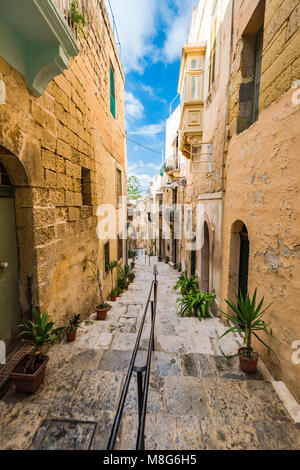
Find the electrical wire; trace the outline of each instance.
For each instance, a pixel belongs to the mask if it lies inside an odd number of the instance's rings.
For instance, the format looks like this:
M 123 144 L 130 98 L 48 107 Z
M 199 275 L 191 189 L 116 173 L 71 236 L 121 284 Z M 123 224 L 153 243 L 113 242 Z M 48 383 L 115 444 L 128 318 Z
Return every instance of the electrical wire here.
M 152 152 L 157 154 L 162 155 L 161 152 L 157 151 L 153 149 L 143 145 L 135 141 L 128 137 L 127 136 L 127 140 L 128 140 L 145 149 Z

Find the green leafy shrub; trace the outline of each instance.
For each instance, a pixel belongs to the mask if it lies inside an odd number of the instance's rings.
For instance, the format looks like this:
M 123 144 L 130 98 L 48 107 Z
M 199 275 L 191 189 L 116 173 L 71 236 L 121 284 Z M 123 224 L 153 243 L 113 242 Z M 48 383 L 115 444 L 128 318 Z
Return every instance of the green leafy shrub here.
M 210 318 L 209 308 L 212 301 L 216 298 L 215 291 L 210 292 L 203 292 L 198 290 L 196 291 L 189 291 L 186 295 L 181 298 L 177 299 L 177 301 L 180 305 L 181 309 L 180 310 L 180 316 L 197 316 L 200 321 L 205 318 Z
M 192 292 L 196 292 L 198 289 L 198 285 L 196 279 L 198 278 L 195 276 L 188 277 L 187 273 L 184 273 L 184 274 L 180 276 L 177 282 L 172 289 L 176 290 L 180 289 L 181 291 L 181 295 L 184 296 L 191 291 Z

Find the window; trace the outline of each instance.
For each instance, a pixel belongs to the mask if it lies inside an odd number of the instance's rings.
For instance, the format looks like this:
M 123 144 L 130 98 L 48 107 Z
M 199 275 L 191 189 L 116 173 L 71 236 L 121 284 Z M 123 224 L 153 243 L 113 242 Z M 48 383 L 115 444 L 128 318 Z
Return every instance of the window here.
M 263 28 L 261 28 L 256 35 L 255 42 L 255 68 L 254 83 L 253 106 L 253 123 L 257 121 L 259 112 L 259 97 L 260 87 L 261 71 L 262 63 L 263 41 Z
M 8 174 L 4 166 L 0 162 L 0 185 L 9 186 L 11 185 L 10 179 Z
M 91 184 L 91 172 L 89 169 L 83 168 L 82 169 L 81 181 L 82 201 L 84 206 L 90 206 L 92 205 Z
M 209 88 L 212 88 L 211 87 L 215 81 L 216 75 L 216 51 L 217 29 L 217 17 L 216 13 L 217 9 L 217 1 L 213 12 L 212 21 L 211 35 L 210 44 L 210 58 L 209 79 Z
M 241 66 L 242 77 L 239 89 L 239 114 L 237 118 L 237 134 L 238 134 L 249 128 L 253 123 L 257 121 L 259 113 L 259 99 L 262 61 L 263 45 L 263 35 L 265 8 L 265 1 L 261 0 L 252 15 L 242 35 Z
M 201 58 L 194 58 L 196 59 L 191 59 L 191 64 L 190 66 L 191 70 L 199 70 L 203 69 L 203 59 Z
M 122 235 L 119 235 L 118 238 L 118 260 L 120 261 L 123 257 L 123 242 Z
M 112 65 L 110 65 L 110 111 L 114 118 L 116 118 L 116 112 L 115 93 L 115 82 L 114 71 Z
M 191 75 L 191 100 L 198 100 L 198 102 L 201 98 L 201 90 L 202 80 L 202 76 L 197 75 L 193 75 L 192 77 Z
M 116 193 L 117 203 L 117 207 L 119 207 L 120 203 L 120 199 L 122 195 L 122 174 L 121 170 L 117 168 L 116 171 Z
M 105 271 L 106 275 L 108 273 L 108 269 L 107 267 L 110 263 L 110 242 L 107 242 L 104 246 L 104 255 Z

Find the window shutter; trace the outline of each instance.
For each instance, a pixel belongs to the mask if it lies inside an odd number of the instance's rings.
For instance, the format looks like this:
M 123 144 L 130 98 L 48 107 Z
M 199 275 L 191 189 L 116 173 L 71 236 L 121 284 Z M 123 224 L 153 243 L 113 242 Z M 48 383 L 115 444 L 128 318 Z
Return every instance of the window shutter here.
M 112 66 L 110 66 L 110 108 L 111 112 L 115 119 L 116 115 L 115 96 L 115 87 L 114 72 Z

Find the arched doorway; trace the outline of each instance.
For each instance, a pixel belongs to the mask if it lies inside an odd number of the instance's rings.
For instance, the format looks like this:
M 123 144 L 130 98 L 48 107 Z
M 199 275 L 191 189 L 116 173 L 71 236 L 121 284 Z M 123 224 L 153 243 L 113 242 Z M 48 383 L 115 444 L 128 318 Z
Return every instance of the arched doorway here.
M 37 267 L 36 254 L 34 248 L 33 192 L 29 191 L 30 185 L 25 167 L 18 157 L 9 150 L 0 145 L 0 221 L 0 262 L 5 263 L 0 271 L 0 339 L 5 341 L 8 353 L 14 347 L 17 337 L 17 326 L 25 315 L 30 317 L 32 313 L 33 302 L 38 306 Z
M 17 328 L 21 318 L 19 298 L 19 265 L 18 256 L 17 235 L 15 215 L 14 186 L 13 188 L 10 178 L 4 165 L 0 161 L 0 340 L 4 341 L 8 349 L 11 345 L 12 341 L 16 336 Z
M 239 292 L 241 291 L 244 297 L 248 294 L 248 282 L 249 260 L 249 244 L 248 231 L 244 223 L 239 235 L 240 235 L 240 251 L 239 274 Z
M 203 227 L 203 245 L 201 251 L 201 290 L 208 293 L 209 289 L 210 282 L 209 275 L 209 262 L 210 246 L 209 231 L 208 226 L 206 221 L 205 220 Z
M 248 284 L 249 262 L 250 243 L 249 240 L 248 230 L 243 221 L 239 220 L 233 223 L 231 231 L 230 250 L 229 277 L 229 290 L 228 294 L 230 300 L 235 300 L 235 293 L 241 291 L 245 297 L 248 292 Z

